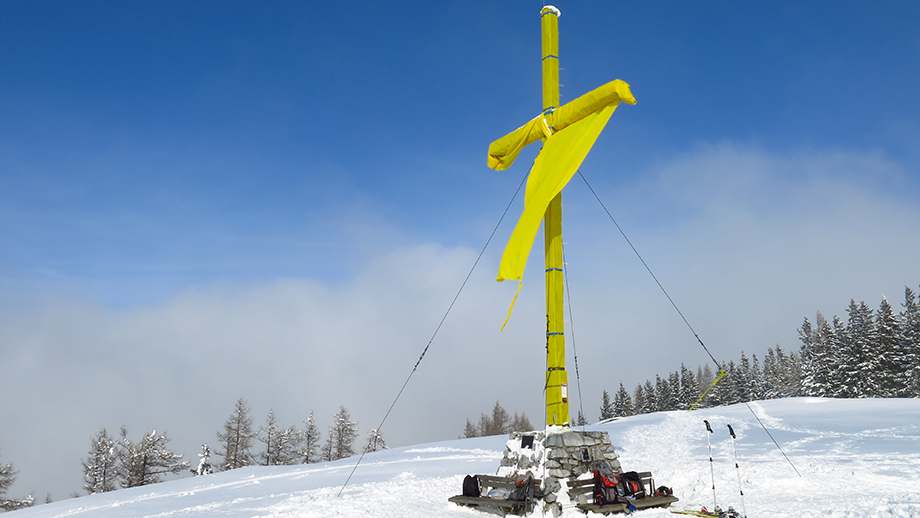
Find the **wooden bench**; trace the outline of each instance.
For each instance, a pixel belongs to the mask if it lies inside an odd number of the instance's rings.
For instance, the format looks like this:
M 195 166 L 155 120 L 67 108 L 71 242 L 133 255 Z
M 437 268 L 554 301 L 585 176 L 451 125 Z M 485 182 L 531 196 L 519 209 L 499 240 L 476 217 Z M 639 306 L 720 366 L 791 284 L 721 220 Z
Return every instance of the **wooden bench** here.
M 496 508 L 506 514 L 523 515 L 530 512 L 533 507 L 533 502 L 511 500 L 506 498 L 498 498 L 486 496 L 472 497 L 473 496 L 456 495 L 447 500 L 461 506 Z M 508 489 L 512 491 L 516 488 L 515 479 L 511 477 L 503 477 L 487 475 L 476 475 L 482 494 L 487 496 L 489 488 L 498 489 Z M 542 498 L 541 480 L 534 478 L 534 498 Z
M 630 504 L 636 509 L 644 509 L 656 507 L 667 507 L 672 503 L 677 502 L 678 498 L 671 495 L 654 496 L 656 488 L 651 472 L 638 472 L 647 496 L 640 498 L 627 497 L 627 502 L 603 505 L 594 504 L 593 497 L 594 482 L 593 478 L 580 480 L 570 480 L 568 484 L 569 488 L 568 493 L 571 498 L 576 501 L 576 507 L 585 512 L 596 512 L 606 515 L 612 513 L 630 513 Z

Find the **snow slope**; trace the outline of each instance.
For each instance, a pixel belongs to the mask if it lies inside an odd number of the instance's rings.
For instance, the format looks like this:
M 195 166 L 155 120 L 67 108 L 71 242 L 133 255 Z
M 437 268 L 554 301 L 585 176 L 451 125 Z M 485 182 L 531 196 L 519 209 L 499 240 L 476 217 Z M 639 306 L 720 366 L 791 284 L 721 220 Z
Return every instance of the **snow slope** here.
M 837 517 L 897 517 L 920 516 L 920 399 L 843 400 L 796 398 L 753 403 L 689 412 L 669 412 L 630 417 L 586 428 L 609 432 L 625 470 L 652 471 L 658 484 L 670 485 L 681 500 L 675 507 L 711 506 L 713 497 L 704 418 L 711 422 L 716 494 L 719 505 L 742 507 L 727 424 L 732 424 L 738 436 L 737 445 L 747 515 L 778 517 L 822 516 Z M 282 467 L 254 467 L 46 504 L 12 513 L 14 518 L 79 517 L 121 518 L 191 516 L 238 517 L 318 517 L 341 516 L 419 517 L 436 516 L 477 517 L 491 516 L 449 503 L 446 498 L 459 493 L 464 474 L 496 472 L 507 436 L 449 441 L 395 449 L 366 456 L 341 496 L 337 496 L 354 464 L 355 458 L 329 463 Z M 801 478 L 757 422 L 754 414 L 765 424 L 800 473 Z M 642 511 L 639 515 L 647 518 L 675 516 L 664 509 Z M 567 517 L 584 516 L 568 506 L 563 513 Z

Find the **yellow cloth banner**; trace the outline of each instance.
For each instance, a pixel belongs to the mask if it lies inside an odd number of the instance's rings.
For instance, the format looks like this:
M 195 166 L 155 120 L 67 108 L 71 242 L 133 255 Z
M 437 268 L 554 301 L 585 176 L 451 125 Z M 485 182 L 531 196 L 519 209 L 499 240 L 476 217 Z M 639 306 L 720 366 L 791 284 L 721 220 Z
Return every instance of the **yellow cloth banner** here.
M 522 278 L 527 259 L 545 212 L 550 202 L 564 187 L 576 172 L 614 111 L 618 103 L 614 103 L 588 115 L 573 124 L 549 137 L 535 161 L 526 185 L 524 210 L 503 253 L 497 278 L 499 282 L 507 279 L 518 280 Z
M 621 80 L 614 80 L 579 97 L 547 114 L 536 117 L 514 131 L 491 143 L 488 152 L 488 167 L 497 170 L 504 170 L 510 166 L 524 147 L 545 137 L 544 122 L 555 132 L 559 132 L 590 114 L 596 112 L 609 105 L 615 105 L 620 102 L 632 104 L 636 103 L 628 84 Z

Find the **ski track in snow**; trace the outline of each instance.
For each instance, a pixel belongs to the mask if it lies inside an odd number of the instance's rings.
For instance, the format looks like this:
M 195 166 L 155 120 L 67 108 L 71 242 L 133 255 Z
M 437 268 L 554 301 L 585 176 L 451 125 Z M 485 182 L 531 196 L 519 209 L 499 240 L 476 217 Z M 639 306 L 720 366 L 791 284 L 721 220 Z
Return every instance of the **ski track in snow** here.
M 616 447 L 624 470 L 653 471 L 657 485 L 670 485 L 681 500 L 674 508 L 712 508 L 714 478 L 717 502 L 724 508 L 730 505 L 741 511 L 738 478 L 740 472 L 748 517 L 920 517 L 920 400 L 839 400 L 796 398 L 730 406 L 689 412 L 666 412 L 625 418 L 586 429 L 607 431 Z M 222 517 L 292 517 L 369 516 L 414 518 L 431 516 L 484 517 L 490 515 L 449 503 L 446 498 L 459 493 L 464 474 L 496 472 L 507 437 L 495 436 L 394 449 L 365 456 L 347 487 L 338 495 L 357 458 L 328 463 L 282 467 L 253 467 L 57 502 L 14 512 L 12 518 L 117 518 L 205 516 Z M 769 429 L 800 473 L 800 477 L 753 417 L 751 410 Z M 663 508 L 639 512 L 640 518 L 675 517 Z M 712 424 L 712 476 L 703 418 Z M 734 426 L 740 471 L 736 469 L 727 424 Z M 562 516 L 569 518 L 585 516 L 569 505 Z

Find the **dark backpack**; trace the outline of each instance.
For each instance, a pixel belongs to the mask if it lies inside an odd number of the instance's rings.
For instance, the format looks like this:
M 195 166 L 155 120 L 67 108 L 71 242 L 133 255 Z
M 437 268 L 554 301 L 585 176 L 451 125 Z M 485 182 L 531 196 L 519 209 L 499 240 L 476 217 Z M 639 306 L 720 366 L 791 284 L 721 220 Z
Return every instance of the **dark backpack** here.
M 481 495 L 481 491 L 477 477 L 472 475 L 468 475 L 464 478 L 463 485 L 463 490 L 462 492 L 463 496 L 480 497 Z
M 643 498 L 646 496 L 644 486 L 638 473 L 633 471 L 623 473 L 622 479 L 625 489 L 626 494 L 638 498 Z
M 619 482 L 615 475 L 611 474 L 609 479 L 598 470 L 594 470 L 594 490 L 593 488 L 594 503 L 600 506 L 617 503 L 621 501 L 618 489 Z
M 515 501 L 530 502 L 534 497 L 534 477 L 528 472 L 526 475 L 520 476 L 515 479 L 515 487 L 512 491 L 508 499 Z

